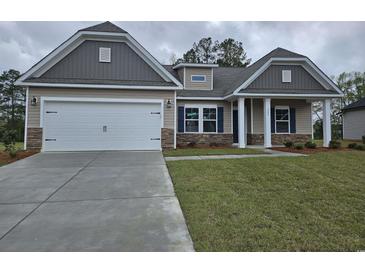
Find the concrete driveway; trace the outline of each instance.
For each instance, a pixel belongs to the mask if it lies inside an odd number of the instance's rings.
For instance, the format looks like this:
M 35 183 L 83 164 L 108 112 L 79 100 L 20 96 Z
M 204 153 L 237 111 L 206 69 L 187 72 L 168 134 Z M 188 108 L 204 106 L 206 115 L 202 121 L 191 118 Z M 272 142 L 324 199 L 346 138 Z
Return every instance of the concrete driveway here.
M 163 158 L 161 152 L 128 152 L 111 152 L 42 153 L 0 168 L 0 251 L 193 251 L 192 243 Z

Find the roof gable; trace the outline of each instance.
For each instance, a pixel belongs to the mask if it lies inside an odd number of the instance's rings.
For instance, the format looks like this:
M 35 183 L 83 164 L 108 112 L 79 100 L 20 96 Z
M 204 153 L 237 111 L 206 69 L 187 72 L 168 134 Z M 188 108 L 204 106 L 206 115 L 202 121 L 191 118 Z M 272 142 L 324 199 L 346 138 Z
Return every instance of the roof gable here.
M 249 85 L 246 89 L 292 89 L 290 90 L 299 89 L 307 89 L 318 90 L 325 89 L 314 77 L 300 65 L 278 65 L 271 65 Z M 282 83 L 282 70 L 291 70 L 291 78 L 292 78 L 290 83 Z
M 104 23 L 80 30 L 45 57 L 20 77 L 16 82 L 17 85 L 27 86 L 38 85 L 36 79 L 40 79 L 40 77 L 61 61 L 85 41 L 89 40 L 98 41 L 121 42 L 125 43 L 153 70 L 163 79 L 164 85 L 161 85 L 168 89 L 174 89 L 170 87 L 175 87 L 175 89 L 181 89 L 182 87 L 181 83 L 173 76 L 143 47 L 131 36 L 125 31 L 109 22 Z M 111 86 L 109 88 L 129 88 L 128 86 L 124 86 L 121 84 L 117 86 Z M 136 86 L 142 88 L 149 88 L 143 82 Z M 47 83 L 43 82 L 43 86 L 47 86 Z M 50 82 L 50 86 L 56 86 Z M 104 88 L 108 88 L 109 86 L 105 85 Z M 57 85 L 62 86 L 62 82 Z M 133 79 L 128 79 L 128 81 L 135 80 Z
M 328 93 L 341 96 L 344 94 L 342 92 L 330 78 L 326 75 L 307 57 L 287 50 L 282 48 L 277 48 L 266 55 L 260 59 L 250 66 L 246 68 L 244 76 L 233 85 L 233 91 L 231 90 L 226 93 L 227 96 L 236 95 L 239 93 L 243 93 L 245 89 L 266 70 L 270 65 L 274 64 L 299 64 L 309 72 L 319 82 L 329 91 Z
M 154 70 L 124 42 L 96 41 L 86 40 L 60 61 L 39 77 L 39 78 L 60 79 L 88 79 L 113 80 L 153 81 L 160 82 L 164 82 L 164 79 Z M 111 63 L 105 63 L 99 62 L 99 47 L 111 48 Z

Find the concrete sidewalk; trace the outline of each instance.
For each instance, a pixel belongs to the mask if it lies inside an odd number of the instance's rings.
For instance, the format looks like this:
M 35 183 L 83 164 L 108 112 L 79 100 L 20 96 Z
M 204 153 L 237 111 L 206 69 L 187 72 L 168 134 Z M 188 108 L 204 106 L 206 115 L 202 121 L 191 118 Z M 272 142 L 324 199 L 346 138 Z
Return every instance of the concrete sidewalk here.
M 232 155 L 216 155 L 194 156 L 185 156 L 165 157 L 166 162 L 167 161 L 171 161 L 190 160 L 205 160 L 226 159 L 233 159 L 250 158 L 271 157 L 293 157 L 308 156 L 304 154 L 294 153 L 293 153 L 277 151 L 269 149 L 264 149 L 262 154 L 254 154 Z

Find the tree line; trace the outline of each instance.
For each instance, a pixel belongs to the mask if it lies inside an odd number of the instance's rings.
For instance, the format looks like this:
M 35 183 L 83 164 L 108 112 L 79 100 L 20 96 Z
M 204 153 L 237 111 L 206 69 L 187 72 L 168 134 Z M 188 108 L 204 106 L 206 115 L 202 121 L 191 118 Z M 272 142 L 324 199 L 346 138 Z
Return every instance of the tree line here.
M 211 37 L 206 37 L 208 38 L 203 38 L 199 41 L 193 43 L 192 48 L 185 52 L 181 58 L 176 59 L 175 54 L 171 59 L 171 64 L 175 65 L 181 63 L 210 63 L 217 64 L 222 67 L 245 67 L 249 65 L 252 59 L 247 58 L 247 54 L 243 47 L 243 43 L 232 38 L 228 38 L 221 42 L 217 40 L 213 41 Z

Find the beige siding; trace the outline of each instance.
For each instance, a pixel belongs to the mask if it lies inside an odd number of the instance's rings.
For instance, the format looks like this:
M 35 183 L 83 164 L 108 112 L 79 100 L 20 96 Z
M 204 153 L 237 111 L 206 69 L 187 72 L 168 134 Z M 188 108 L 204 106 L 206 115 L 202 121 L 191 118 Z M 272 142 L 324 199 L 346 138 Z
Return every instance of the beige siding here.
M 188 100 L 182 101 L 184 100 L 180 100 L 178 101 L 177 102 L 177 106 L 183 106 L 186 104 L 208 105 L 217 105 L 217 107 L 224 107 L 224 133 L 232 133 L 231 124 L 231 104 L 230 102 L 222 101 L 208 101 L 210 100 L 202 101 L 203 100 L 196 101 Z M 176 119 L 177 119 L 177 115 L 176 114 Z M 176 125 L 177 123 L 177 121 L 176 120 Z
M 264 133 L 263 114 L 263 99 L 254 99 L 253 102 L 252 116 L 253 124 L 253 133 L 256 134 L 262 134 Z
M 212 75 L 213 71 L 212 68 L 188 68 L 187 66 L 185 73 L 186 73 L 185 78 L 185 88 L 187 89 L 206 90 L 211 90 L 212 88 Z M 206 75 L 206 82 L 191 82 L 191 76 L 194 75 Z
M 163 99 L 166 101 L 168 98 L 174 102 L 174 91 L 154 91 L 124 90 L 98 89 L 83 89 L 61 88 L 29 88 L 29 98 L 32 98 L 34 96 L 38 98 L 39 102 L 41 97 L 78 97 L 101 98 L 120 98 L 130 99 L 134 98 L 139 99 Z M 28 112 L 28 128 L 36 127 L 40 127 L 40 102 L 35 106 L 30 105 L 30 101 L 29 99 Z M 171 108 L 166 108 L 166 104 L 164 104 L 164 128 L 174 128 L 174 106 Z
M 294 99 L 273 99 L 271 102 L 271 107 L 279 106 L 287 106 L 292 107 L 296 109 L 296 134 L 312 134 L 312 120 L 311 107 L 311 103 L 307 103 L 306 100 Z M 263 99 L 254 99 L 253 104 L 253 133 L 258 134 L 264 134 L 263 127 Z
M 364 137 L 365 135 L 365 109 L 361 109 L 363 110 L 357 110 L 346 112 L 344 114 L 344 125 L 343 123 L 344 130 L 343 128 L 344 139 L 355 140 L 361 140 L 363 135 Z

